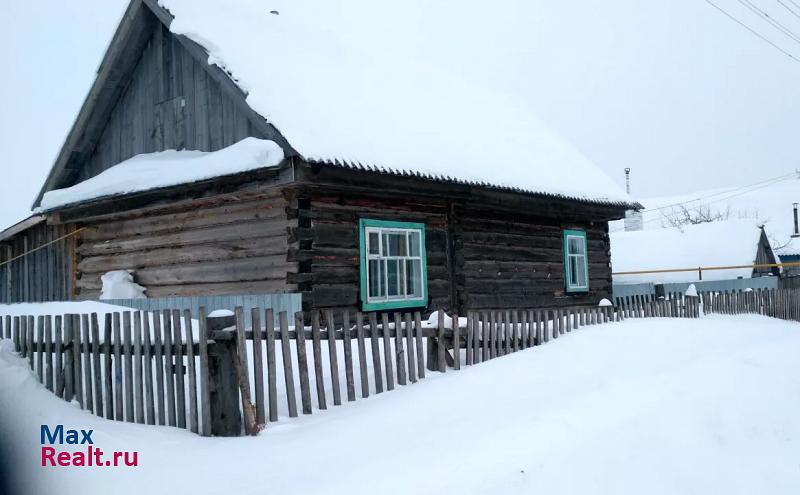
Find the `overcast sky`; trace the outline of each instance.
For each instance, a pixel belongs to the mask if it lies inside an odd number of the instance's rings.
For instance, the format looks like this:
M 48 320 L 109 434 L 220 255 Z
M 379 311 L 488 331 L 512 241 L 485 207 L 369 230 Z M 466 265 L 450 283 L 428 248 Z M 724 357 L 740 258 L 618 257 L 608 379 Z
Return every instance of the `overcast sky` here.
M 633 170 L 634 196 L 659 196 L 721 186 L 745 184 L 788 173 L 799 167 L 800 64 L 750 33 L 703 0 L 618 0 L 559 2 L 544 0 L 473 1 L 441 0 L 422 11 L 366 0 L 359 7 L 365 16 L 377 19 L 351 34 L 368 40 L 370 35 L 394 34 L 411 56 L 429 58 L 451 70 L 513 94 L 621 184 L 625 166 Z M 4 69 L 0 84 L 0 144 L 2 169 L 0 227 L 24 217 L 81 105 L 106 46 L 128 1 L 124 0 L 37 1 L 33 2 L 0 2 L 0 46 L 4 47 Z M 800 60 L 800 7 L 800 1 L 781 0 L 794 14 L 776 0 L 752 1 L 799 37 L 795 41 L 734 0 L 711 0 Z M 340 16 L 331 1 L 319 5 Z

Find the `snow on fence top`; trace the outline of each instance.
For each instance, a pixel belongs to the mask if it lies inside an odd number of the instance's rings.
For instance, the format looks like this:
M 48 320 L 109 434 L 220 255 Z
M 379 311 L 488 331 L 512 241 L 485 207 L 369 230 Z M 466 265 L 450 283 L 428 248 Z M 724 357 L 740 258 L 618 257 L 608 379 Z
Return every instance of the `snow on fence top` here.
M 44 195 L 40 209 L 44 211 L 71 204 L 81 203 L 90 200 L 122 194 L 145 191 L 239 173 L 260 168 L 277 166 L 285 157 L 280 146 L 271 141 L 252 138 L 247 138 L 228 147 L 215 152 L 185 151 L 169 150 L 155 153 L 138 155 L 120 163 L 96 176 L 68 188 L 50 191 Z
M 669 228 L 624 232 L 614 232 L 610 234 L 613 272 L 619 272 L 723 266 L 751 265 L 755 263 L 761 230 L 752 220 L 731 220 L 685 226 L 681 228 Z M 696 272 L 655 273 L 613 276 L 615 284 L 650 282 L 657 283 L 687 282 L 697 280 L 698 276 Z M 703 271 L 703 280 L 721 280 L 752 277 L 752 267 L 726 270 Z
M 301 2 L 238 0 L 158 0 L 174 17 L 170 30 L 194 40 L 209 52 L 209 63 L 222 67 L 247 94 L 248 104 L 274 125 L 298 153 L 308 160 L 387 172 L 486 185 L 607 203 L 634 203 L 603 171 L 531 115 L 514 98 L 480 86 L 413 58 L 398 40 L 380 36 L 355 42 L 347 34 L 348 9 L 358 13 L 357 5 L 339 4 L 342 15 L 328 16 Z M 371 19 L 371 22 L 391 22 L 391 19 Z

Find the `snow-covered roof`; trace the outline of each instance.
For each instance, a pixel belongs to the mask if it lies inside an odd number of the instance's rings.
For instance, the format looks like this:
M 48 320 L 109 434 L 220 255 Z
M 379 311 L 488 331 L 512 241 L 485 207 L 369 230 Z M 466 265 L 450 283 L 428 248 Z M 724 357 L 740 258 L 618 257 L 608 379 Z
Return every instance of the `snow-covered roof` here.
M 155 153 L 138 155 L 104 171 L 98 175 L 68 188 L 49 191 L 43 197 L 40 209 L 46 211 L 69 205 L 116 195 L 152 190 L 224 176 L 277 165 L 284 159 L 283 149 L 272 141 L 247 138 L 228 147 L 215 152 L 183 151 L 169 150 Z
M 614 232 L 610 234 L 613 273 L 636 271 L 722 266 L 750 265 L 755 263 L 761 231 L 753 220 L 731 220 L 684 226 L 680 228 L 666 228 L 627 232 Z M 613 275 L 614 284 L 650 282 L 662 283 L 698 281 L 697 271 L 690 272 L 656 273 L 633 275 Z M 739 269 L 703 271 L 703 280 L 720 280 L 752 277 L 753 268 L 737 268 Z
M 512 96 L 482 86 L 405 55 L 396 40 L 369 39 L 357 44 L 343 34 L 347 27 L 340 19 L 314 14 L 316 10 L 298 2 L 241 0 L 158 0 L 174 17 L 169 30 L 193 39 L 209 52 L 209 62 L 222 67 L 247 94 L 248 105 L 274 125 L 300 155 L 307 160 L 479 184 L 607 203 L 630 204 L 634 201 L 610 178 L 573 147 L 527 111 L 521 103 Z M 374 22 L 391 22 L 384 18 Z
M 684 194 L 658 197 L 640 198 L 640 202 L 644 205 L 643 218 L 644 229 L 660 229 L 670 225 L 666 218 L 682 216 L 681 205 L 691 212 L 699 209 L 706 210 L 712 214 L 718 213 L 733 219 L 749 220 L 764 225 L 776 254 L 783 256 L 800 254 L 800 238 L 791 238 L 794 229 L 792 204 L 800 201 L 800 174 L 787 174 L 784 178 L 767 181 L 755 185 L 705 190 Z M 610 231 L 621 231 L 624 227 L 624 220 L 611 222 Z

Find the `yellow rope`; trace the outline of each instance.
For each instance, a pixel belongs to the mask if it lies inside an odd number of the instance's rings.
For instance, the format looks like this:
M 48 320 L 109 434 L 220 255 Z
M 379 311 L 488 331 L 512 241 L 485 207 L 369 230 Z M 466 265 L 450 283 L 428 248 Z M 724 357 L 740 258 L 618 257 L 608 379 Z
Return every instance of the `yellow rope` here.
M 82 227 L 70 233 L 48 242 L 35 248 L 14 257 L 4 262 L 0 263 L 0 267 L 2 267 L 17 260 L 29 255 L 46 247 L 53 244 L 75 235 L 89 228 L 90 227 Z
M 701 267 L 674 269 L 645 270 L 641 271 L 615 272 L 611 275 L 635 275 L 640 274 L 663 273 L 686 272 L 708 271 L 717 270 L 739 269 L 746 268 L 761 268 L 784 267 L 800 267 L 800 262 L 788 262 L 786 263 L 758 264 L 746 265 L 723 266 L 707 267 Z

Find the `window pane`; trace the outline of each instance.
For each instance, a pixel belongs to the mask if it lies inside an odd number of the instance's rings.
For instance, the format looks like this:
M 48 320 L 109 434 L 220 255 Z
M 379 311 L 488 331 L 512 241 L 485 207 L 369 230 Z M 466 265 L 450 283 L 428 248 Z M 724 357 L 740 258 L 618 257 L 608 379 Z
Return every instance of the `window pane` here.
M 410 251 L 410 256 L 420 256 L 420 242 L 421 237 L 419 231 L 413 231 L 409 233 Z
M 380 237 L 378 232 L 369 232 L 368 237 L 368 252 L 372 255 L 376 255 L 380 254 L 380 246 L 379 237 Z
M 384 234 L 386 241 L 386 245 L 388 248 L 383 254 L 387 256 L 405 256 L 407 252 L 406 238 L 406 234 L 404 233 L 390 233 Z
M 579 285 L 578 278 L 578 271 L 579 271 L 577 259 L 575 256 L 569 256 L 569 282 L 568 280 L 570 286 L 575 286 Z
M 422 279 L 421 268 L 421 261 L 417 260 L 406 260 L 406 285 L 409 297 L 418 298 L 422 296 L 422 288 L 421 283 Z
M 387 260 L 387 273 L 388 277 L 387 292 L 388 297 L 400 295 L 399 284 L 401 275 L 400 270 L 400 260 Z
M 578 285 L 582 287 L 587 287 L 587 276 L 585 262 L 585 256 L 577 257 L 576 258 L 578 266 L 577 272 L 578 274 Z
M 568 254 L 574 254 L 581 255 L 585 254 L 585 239 L 581 237 L 568 237 Z
M 368 280 L 369 288 L 369 298 L 385 297 L 384 283 L 384 279 L 381 267 L 384 264 L 379 260 L 369 260 L 369 267 Z

